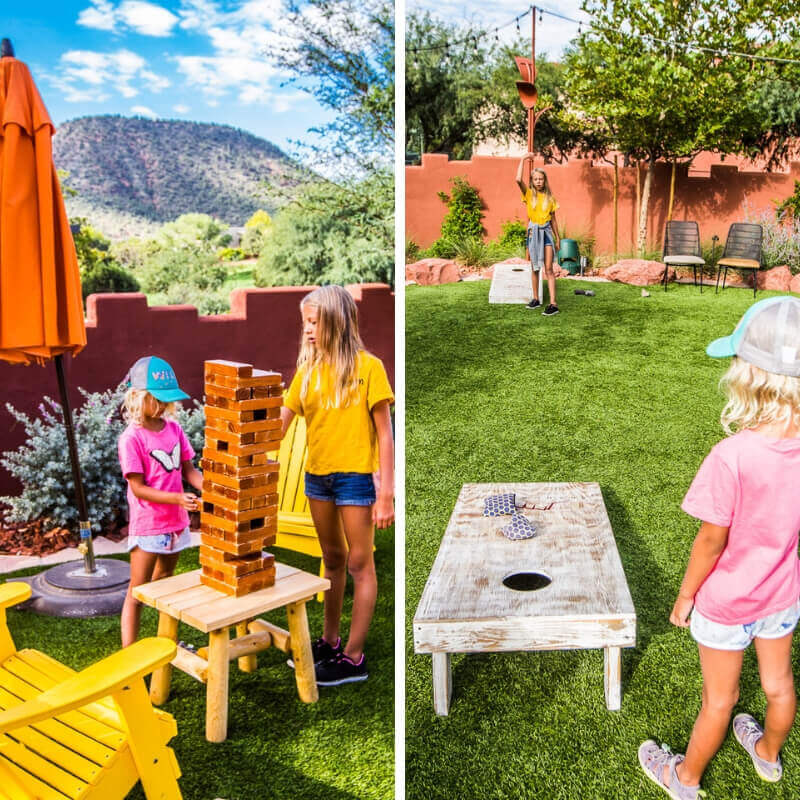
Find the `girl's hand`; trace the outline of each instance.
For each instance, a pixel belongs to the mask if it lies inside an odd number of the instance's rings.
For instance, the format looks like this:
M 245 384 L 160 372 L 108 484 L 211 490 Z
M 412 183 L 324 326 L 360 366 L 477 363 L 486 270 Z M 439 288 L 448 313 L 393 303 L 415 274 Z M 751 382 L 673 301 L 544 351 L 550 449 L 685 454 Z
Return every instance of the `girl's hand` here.
M 189 492 L 184 493 L 175 493 L 176 500 L 176 504 L 184 508 L 188 511 L 194 511 L 198 509 L 199 505 L 197 496 Z
M 679 595 L 676 600 L 670 615 L 670 622 L 674 625 L 680 627 L 689 627 L 689 623 L 688 618 L 694 604 L 694 598 L 691 598 Z
M 392 495 L 384 496 L 379 495 L 373 509 L 373 521 L 378 529 L 383 529 L 389 527 L 394 521 L 394 504 Z

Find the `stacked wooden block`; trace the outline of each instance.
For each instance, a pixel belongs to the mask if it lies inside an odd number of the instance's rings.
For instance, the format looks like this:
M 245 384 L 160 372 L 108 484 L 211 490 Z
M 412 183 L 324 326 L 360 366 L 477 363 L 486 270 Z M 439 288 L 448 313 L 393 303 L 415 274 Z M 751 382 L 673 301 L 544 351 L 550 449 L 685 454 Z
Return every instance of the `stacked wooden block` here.
M 262 548 L 274 544 L 277 531 L 277 504 L 278 461 L 269 461 L 267 453 L 278 449 L 281 436 L 280 412 L 283 386 L 281 374 L 254 369 L 252 365 L 219 360 L 205 361 L 206 427 L 202 463 L 203 477 L 200 560 L 202 583 L 236 597 L 273 585 L 275 580 L 274 555 L 262 552 Z

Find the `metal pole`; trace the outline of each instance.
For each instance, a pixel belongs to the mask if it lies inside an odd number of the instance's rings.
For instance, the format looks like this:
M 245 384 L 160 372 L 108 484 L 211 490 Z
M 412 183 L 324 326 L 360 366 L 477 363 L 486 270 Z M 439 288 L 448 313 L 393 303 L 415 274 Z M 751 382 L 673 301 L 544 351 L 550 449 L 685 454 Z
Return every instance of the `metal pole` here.
M 79 522 L 81 545 L 80 549 L 84 551 L 84 564 L 87 574 L 96 572 L 91 533 L 91 528 L 81 475 L 73 424 L 64 374 L 63 365 L 63 355 L 56 355 L 55 360 L 58 384 L 67 438 L 79 516 Z

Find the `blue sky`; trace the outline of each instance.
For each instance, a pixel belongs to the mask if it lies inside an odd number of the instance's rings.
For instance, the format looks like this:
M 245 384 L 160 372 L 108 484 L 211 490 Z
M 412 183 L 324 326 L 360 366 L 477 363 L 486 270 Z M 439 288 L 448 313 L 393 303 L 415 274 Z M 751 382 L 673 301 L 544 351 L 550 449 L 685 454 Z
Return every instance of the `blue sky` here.
M 283 85 L 291 75 L 281 72 L 264 53 L 287 39 L 280 0 L 50 0 L 32 0 L 14 3 L 14 15 L 3 15 L 1 36 L 11 38 L 17 57 L 28 64 L 55 124 L 84 115 L 117 114 L 222 123 L 241 128 L 267 139 L 286 150 L 291 150 L 290 140 L 314 141 L 307 129 L 333 119 L 332 113 L 321 108 L 311 95 L 292 85 Z
M 531 4 L 518 0 L 494 0 L 490 3 L 479 0 L 405 0 L 408 13 L 419 11 L 429 11 L 433 17 L 450 23 L 475 25 L 489 30 L 490 36 L 494 35 L 493 27 L 499 29 L 497 35 L 503 43 L 511 43 L 518 38 L 514 18 L 528 11 Z M 540 24 L 537 16 L 536 37 L 536 54 L 545 53 L 553 60 L 560 58 L 564 49 L 578 33 L 578 24 L 544 13 Z M 537 4 L 544 9 L 549 9 L 573 20 L 586 21 L 590 17 L 580 10 L 581 0 L 558 0 L 560 1 Z M 531 22 L 529 14 L 520 23 L 520 32 L 529 38 L 531 29 Z

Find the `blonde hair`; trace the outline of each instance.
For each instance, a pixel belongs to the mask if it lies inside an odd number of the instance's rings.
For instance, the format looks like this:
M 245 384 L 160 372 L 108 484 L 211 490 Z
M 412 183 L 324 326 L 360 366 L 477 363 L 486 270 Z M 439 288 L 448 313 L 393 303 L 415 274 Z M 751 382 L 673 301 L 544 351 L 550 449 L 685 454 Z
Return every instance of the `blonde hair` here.
M 352 296 L 342 286 L 328 285 L 314 290 L 302 299 L 300 307 L 312 306 L 318 309 L 317 331 L 314 344 L 308 343 L 302 333 L 297 368 L 304 371 L 300 395 L 302 400 L 308 395 L 312 371 L 317 368 L 317 389 L 320 388 L 321 365 L 326 364 L 330 367 L 333 386 L 333 395 L 323 399 L 324 407 L 335 408 L 345 406 L 358 401 L 358 354 L 364 347 L 358 331 L 357 308 Z
M 541 174 L 544 178 L 544 184 L 542 192 L 550 201 L 555 201 L 549 185 L 547 175 L 543 169 L 539 168 L 531 168 L 529 179 L 529 184 L 532 194 L 532 202 L 535 207 L 538 199 L 538 192 L 533 183 L 533 177 L 535 173 Z
M 737 431 L 775 423 L 787 425 L 793 423 L 800 427 L 800 378 L 769 372 L 738 357 L 733 357 L 731 365 L 720 381 L 720 387 L 727 398 L 727 402 L 721 414 L 721 424 L 727 435 L 731 435 Z
M 144 420 L 144 402 L 149 393 L 146 389 L 129 388 L 124 397 L 122 415 L 126 424 L 142 425 Z M 166 419 L 175 419 L 178 407 L 177 402 L 171 402 L 166 404 L 162 417 Z

